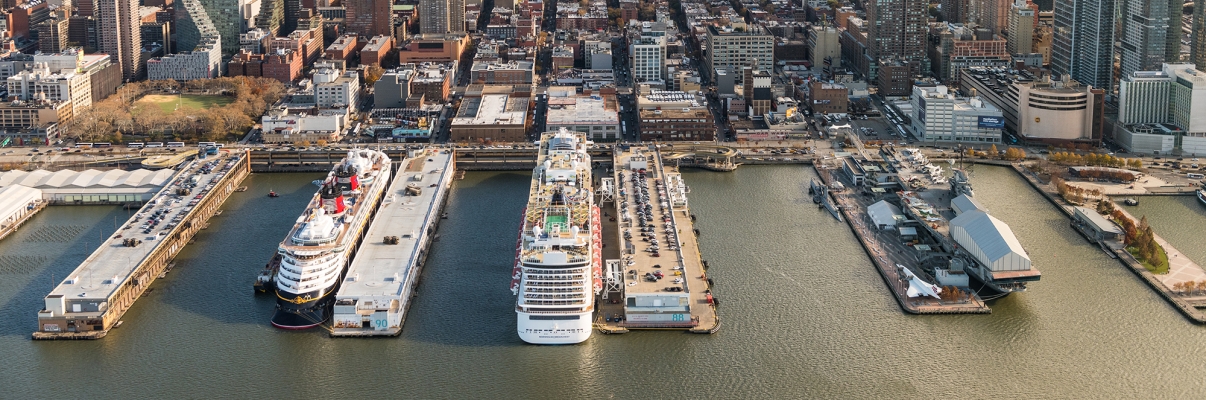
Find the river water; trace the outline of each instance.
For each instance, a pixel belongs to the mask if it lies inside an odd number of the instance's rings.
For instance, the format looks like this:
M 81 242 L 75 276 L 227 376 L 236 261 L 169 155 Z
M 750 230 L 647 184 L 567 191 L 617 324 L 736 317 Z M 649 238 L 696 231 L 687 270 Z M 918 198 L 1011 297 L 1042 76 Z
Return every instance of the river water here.
M 991 316 L 913 316 L 903 314 L 848 228 L 814 206 L 806 194 L 812 170 L 797 166 L 746 167 L 733 173 L 685 172 L 704 257 L 711 263 L 723 326 L 715 336 L 653 331 L 594 336 L 582 345 L 544 347 L 525 345 L 516 337 L 512 297 L 508 286 L 515 234 L 529 179 L 525 173 L 471 173 L 454 185 L 439 241 L 435 243 L 403 333 L 394 339 L 330 339 L 322 332 L 286 332 L 270 328 L 271 296 L 254 295 L 250 284 L 315 189 L 312 174 L 255 174 L 246 183 L 253 189 L 233 196 L 216 219 L 178 258 L 178 266 L 126 314 L 124 325 L 99 341 L 36 342 L 29 339 L 41 300 L 55 282 L 71 271 L 128 212 L 110 207 L 52 207 L 0 244 L 0 393 L 0 397 L 186 397 L 553 398 L 644 398 L 989 397 L 1202 398 L 1206 328 L 1189 323 L 1123 267 L 1074 232 L 1063 216 L 1006 168 L 978 166 L 972 177 L 978 200 L 1013 228 L 1044 276 L 1027 291 L 994 302 Z M 1141 207 L 1157 231 L 1200 262 L 1206 262 L 1200 239 L 1206 229 L 1206 213 L 1188 198 L 1145 198 Z M 283 195 L 272 200 L 264 195 L 270 188 Z

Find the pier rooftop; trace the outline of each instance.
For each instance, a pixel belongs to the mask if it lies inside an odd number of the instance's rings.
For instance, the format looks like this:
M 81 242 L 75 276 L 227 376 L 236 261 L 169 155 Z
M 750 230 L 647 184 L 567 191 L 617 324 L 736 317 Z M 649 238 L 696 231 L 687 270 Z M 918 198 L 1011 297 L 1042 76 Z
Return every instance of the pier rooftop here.
M 622 304 L 601 301 L 600 315 L 601 327 L 605 332 L 621 332 L 626 329 L 682 329 L 704 333 L 714 332 L 719 323 L 693 229 L 686 196 L 688 189 L 678 172 L 666 172 L 657 151 L 634 147 L 616 156 L 617 221 L 620 238 L 623 300 Z M 623 315 L 623 321 L 613 320 L 618 313 Z
M 170 240 L 192 227 L 193 220 L 185 221 L 190 213 L 243 158 L 241 151 L 187 162 L 176 176 L 147 202 L 135 215 L 108 238 L 45 298 L 45 309 L 39 312 L 39 331 L 51 332 L 64 331 L 86 331 L 107 329 L 109 321 L 99 320 L 114 303 L 126 304 L 133 301 L 129 296 L 135 296 L 142 291 L 121 290 L 127 286 L 145 288 L 155 277 L 140 268 L 152 254 L 156 254 L 161 242 Z M 66 322 L 66 326 L 58 327 L 56 322 Z M 126 241 L 131 239 L 136 241 L 132 247 Z M 174 255 L 179 249 L 168 251 Z
M 399 334 L 429 246 L 440 218 L 440 213 L 454 170 L 452 150 L 425 149 L 415 151 L 412 157 L 405 159 L 393 179 L 337 294 L 334 309 L 332 336 L 366 336 Z M 392 244 L 386 242 L 387 237 L 396 241 Z

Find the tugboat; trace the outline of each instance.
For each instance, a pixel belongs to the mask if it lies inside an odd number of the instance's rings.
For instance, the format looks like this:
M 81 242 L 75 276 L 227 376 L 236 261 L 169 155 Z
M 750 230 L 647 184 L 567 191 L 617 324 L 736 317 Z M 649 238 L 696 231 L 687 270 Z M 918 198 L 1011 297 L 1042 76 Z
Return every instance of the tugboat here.
M 275 191 L 270 190 L 269 194 L 268 192 L 268 197 L 270 197 L 274 198 L 279 197 L 279 193 L 278 195 Z

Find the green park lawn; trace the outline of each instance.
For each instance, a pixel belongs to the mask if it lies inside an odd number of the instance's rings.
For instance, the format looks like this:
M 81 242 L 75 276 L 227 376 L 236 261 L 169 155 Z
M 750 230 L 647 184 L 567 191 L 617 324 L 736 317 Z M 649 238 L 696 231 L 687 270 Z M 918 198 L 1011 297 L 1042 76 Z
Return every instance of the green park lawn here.
M 180 95 L 170 95 L 152 94 L 144 96 L 135 102 L 135 107 L 152 106 L 158 106 L 166 114 L 170 114 L 174 112 L 178 105 L 181 109 L 190 110 L 203 110 L 212 107 L 219 107 L 233 102 L 234 98 L 229 96 L 213 95 L 184 94 Z

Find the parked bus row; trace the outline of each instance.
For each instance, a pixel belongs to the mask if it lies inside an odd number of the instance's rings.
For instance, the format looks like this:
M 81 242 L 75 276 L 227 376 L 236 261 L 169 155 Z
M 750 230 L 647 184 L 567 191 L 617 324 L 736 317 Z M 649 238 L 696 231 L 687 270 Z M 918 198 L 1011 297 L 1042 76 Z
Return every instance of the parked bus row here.
M 127 148 L 181 148 L 186 146 L 186 142 L 132 142 L 127 144 Z M 77 143 L 76 148 L 95 148 L 110 147 L 111 143 Z M 201 148 L 214 147 L 221 148 L 225 145 L 215 142 L 199 142 L 197 146 Z

